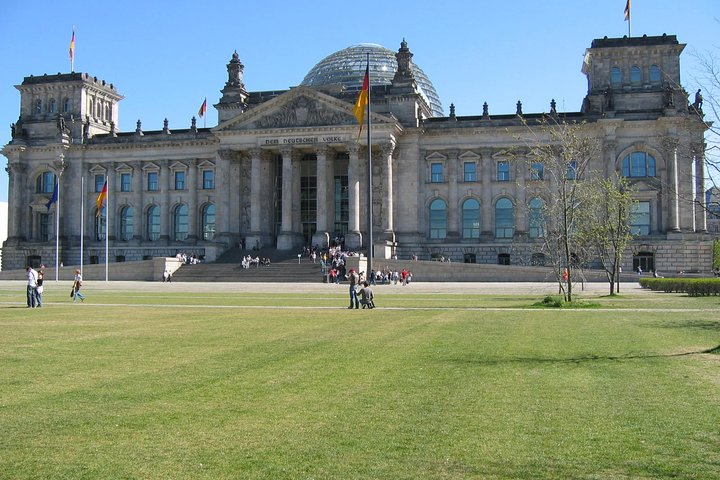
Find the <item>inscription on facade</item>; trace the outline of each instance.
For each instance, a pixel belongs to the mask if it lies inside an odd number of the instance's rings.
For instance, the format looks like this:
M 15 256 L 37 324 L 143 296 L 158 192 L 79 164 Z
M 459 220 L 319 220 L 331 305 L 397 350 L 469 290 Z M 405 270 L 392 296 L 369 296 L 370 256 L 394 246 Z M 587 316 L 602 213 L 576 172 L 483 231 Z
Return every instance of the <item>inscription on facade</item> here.
M 314 136 L 292 137 L 269 138 L 261 139 L 259 141 L 261 146 L 284 145 L 307 144 L 330 143 L 343 143 L 348 141 L 348 137 L 340 135 L 341 136 Z

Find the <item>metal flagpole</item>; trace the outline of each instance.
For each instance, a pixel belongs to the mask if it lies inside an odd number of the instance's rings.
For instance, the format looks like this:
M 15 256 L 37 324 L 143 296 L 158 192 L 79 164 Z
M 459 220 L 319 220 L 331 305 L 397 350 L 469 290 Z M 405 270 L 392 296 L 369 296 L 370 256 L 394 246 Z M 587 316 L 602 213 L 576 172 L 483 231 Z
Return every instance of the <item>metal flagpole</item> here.
M 366 272 L 365 277 L 369 280 L 369 276 L 372 271 L 373 255 L 373 210 L 372 187 L 372 164 L 371 141 L 371 97 L 370 95 L 371 87 L 369 79 L 369 53 L 366 54 L 368 77 L 367 106 L 367 152 L 368 174 L 368 200 L 367 211 L 368 233 L 368 251 Z
M 80 205 L 81 209 L 80 222 L 80 226 L 81 230 L 80 235 L 80 270 L 82 276 L 83 269 L 84 247 L 84 174 L 81 178 L 81 200 Z
M 55 216 L 56 223 L 55 227 L 56 247 L 55 270 L 56 274 L 55 277 L 55 281 L 58 282 L 59 280 L 59 227 L 60 205 L 60 187 L 59 183 L 61 174 L 56 178 L 57 186 L 56 184 L 57 192 L 57 198 L 55 206 L 56 207 Z
M 106 256 L 105 261 L 105 282 L 108 282 L 108 274 L 109 252 L 109 236 L 110 226 L 109 222 L 110 202 L 110 194 L 109 196 L 110 189 L 109 180 L 109 176 L 106 175 L 106 184 L 107 186 L 105 214 L 106 219 L 105 244 L 105 252 Z

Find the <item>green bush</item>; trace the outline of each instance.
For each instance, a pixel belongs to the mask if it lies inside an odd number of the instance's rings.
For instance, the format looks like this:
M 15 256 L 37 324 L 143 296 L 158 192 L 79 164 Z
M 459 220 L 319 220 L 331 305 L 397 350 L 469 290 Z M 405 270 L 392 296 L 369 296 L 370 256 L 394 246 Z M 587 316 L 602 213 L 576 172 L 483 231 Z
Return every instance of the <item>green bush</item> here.
M 691 296 L 701 296 L 720 295 L 720 278 L 641 278 L 639 283 L 643 287 L 655 291 L 660 291 L 668 293 L 685 293 Z

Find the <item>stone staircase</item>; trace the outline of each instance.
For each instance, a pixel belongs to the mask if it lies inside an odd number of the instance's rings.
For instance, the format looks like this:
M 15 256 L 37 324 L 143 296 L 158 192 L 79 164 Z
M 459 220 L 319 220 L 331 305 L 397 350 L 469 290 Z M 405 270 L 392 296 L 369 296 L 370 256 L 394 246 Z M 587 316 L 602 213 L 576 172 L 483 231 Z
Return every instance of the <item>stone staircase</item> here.
M 172 278 L 173 282 L 303 282 L 323 282 L 323 277 L 320 262 L 314 263 L 307 257 L 303 257 L 298 261 L 297 253 L 280 251 L 272 249 L 263 249 L 256 251 L 242 250 L 235 248 L 226 252 L 213 263 L 190 265 L 183 265 L 174 273 Z M 242 268 L 241 263 L 242 257 L 248 254 L 262 258 L 266 257 L 271 259 L 271 265 L 252 266 L 247 269 Z

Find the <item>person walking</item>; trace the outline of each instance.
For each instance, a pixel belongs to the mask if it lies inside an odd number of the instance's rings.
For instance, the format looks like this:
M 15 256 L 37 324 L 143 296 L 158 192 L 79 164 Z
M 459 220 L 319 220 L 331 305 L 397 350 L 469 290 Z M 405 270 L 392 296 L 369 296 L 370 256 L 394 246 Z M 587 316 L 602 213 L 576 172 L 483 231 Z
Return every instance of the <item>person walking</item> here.
M 85 296 L 81 293 L 80 294 L 80 289 L 82 285 L 82 276 L 80 270 L 76 268 L 75 272 L 75 276 L 73 286 L 73 293 L 74 291 L 73 299 L 73 303 L 76 303 L 79 298 L 84 303 Z
M 36 308 L 36 291 L 38 275 L 36 271 L 29 265 L 26 267 L 27 277 L 27 308 Z

